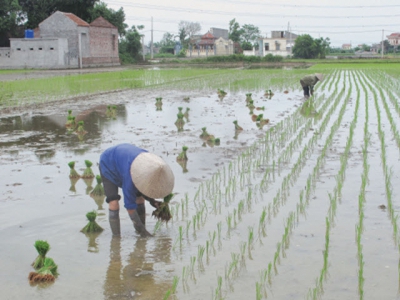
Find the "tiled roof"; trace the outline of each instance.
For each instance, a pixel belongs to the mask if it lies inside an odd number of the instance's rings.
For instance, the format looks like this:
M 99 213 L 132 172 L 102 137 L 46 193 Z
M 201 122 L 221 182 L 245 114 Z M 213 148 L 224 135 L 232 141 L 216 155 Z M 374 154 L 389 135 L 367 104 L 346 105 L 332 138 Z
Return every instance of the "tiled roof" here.
M 102 17 L 100 16 L 90 23 L 90 26 L 97 27 L 114 28 L 118 28 L 112 24 L 108 21 Z
M 400 33 L 393 33 L 388 36 L 386 37 L 391 38 L 399 38 L 400 37 Z
M 67 13 L 63 12 L 64 15 L 68 17 L 79 26 L 89 27 L 90 25 L 86 22 L 80 18 L 75 15 L 71 13 Z
M 204 39 L 211 39 L 215 40 L 216 39 L 209 31 L 201 37 L 202 41 Z

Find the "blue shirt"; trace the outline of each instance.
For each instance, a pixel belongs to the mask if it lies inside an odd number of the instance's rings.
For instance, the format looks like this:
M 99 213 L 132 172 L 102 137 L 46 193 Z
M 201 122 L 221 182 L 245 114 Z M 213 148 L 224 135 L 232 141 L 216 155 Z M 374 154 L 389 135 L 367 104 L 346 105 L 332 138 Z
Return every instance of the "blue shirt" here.
M 124 199 L 124 205 L 126 209 L 136 209 L 136 195 L 138 191 L 133 183 L 130 171 L 131 165 L 135 158 L 141 153 L 147 151 L 131 144 L 120 144 L 107 149 L 100 155 L 100 167 L 102 175 L 119 187 L 122 188 Z

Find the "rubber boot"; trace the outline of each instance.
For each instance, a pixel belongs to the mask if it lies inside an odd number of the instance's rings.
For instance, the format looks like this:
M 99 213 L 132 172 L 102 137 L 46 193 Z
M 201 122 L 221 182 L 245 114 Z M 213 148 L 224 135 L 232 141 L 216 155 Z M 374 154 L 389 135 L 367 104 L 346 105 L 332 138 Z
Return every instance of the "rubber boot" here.
M 119 237 L 120 235 L 121 237 L 120 225 L 119 210 L 109 210 L 109 220 L 110 226 L 113 236 Z
M 138 206 L 136 210 L 140 218 L 143 225 L 145 226 L 146 224 L 146 212 L 145 205 L 144 203 L 136 205 Z
M 129 215 L 133 223 L 135 229 L 138 231 L 141 236 L 141 237 L 145 237 L 152 236 L 146 229 L 139 216 L 139 215 L 136 210 L 132 210 L 134 211 L 131 213 L 129 213 Z

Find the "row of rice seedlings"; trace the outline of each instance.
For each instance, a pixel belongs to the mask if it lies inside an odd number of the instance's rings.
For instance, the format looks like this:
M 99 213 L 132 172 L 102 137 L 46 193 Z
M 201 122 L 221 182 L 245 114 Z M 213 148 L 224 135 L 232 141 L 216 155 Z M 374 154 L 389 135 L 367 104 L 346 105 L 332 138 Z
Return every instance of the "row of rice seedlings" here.
M 328 266 L 329 249 L 330 233 L 334 219 L 336 214 L 337 202 L 339 198 L 341 187 L 343 186 L 344 176 L 345 171 L 347 166 L 348 159 L 348 155 L 350 151 L 352 143 L 354 130 L 356 125 L 360 100 L 360 93 L 357 85 L 356 84 L 357 92 L 357 97 L 355 110 L 354 117 L 349 129 L 349 135 L 345 147 L 344 152 L 342 156 L 341 163 L 337 176 L 335 176 L 336 180 L 336 185 L 334 188 L 333 196 L 329 193 L 328 193 L 330 200 L 330 207 L 329 207 L 326 219 L 325 247 L 323 254 L 323 266 L 321 270 L 320 274 L 316 280 L 316 285 L 314 288 L 310 288 L 307 297 L 310 299 L 317 299 L 321 297 L 324 291 L 323 286 L 324 280 L 326 279 Z M 365 189 L 364 192 L 365 195 Z
M 315 186 L 314 184 L 317 178 L 319 168 L 323 167 L 323 161 L 327 152 L 322 151 L 319 157 L 318 157 L 316 165 L 313 170 L 313 173 L 309 175 L 309 178 L 307 179 L 306 194 L 306 200 L 304 204 L 302 204 L 302 209 L 298 209 L 295 213 L 291 212 L 292 218 L 297 220 L 298 218 L 297 213 L 305 211 L 305 207 L 308 205 L 311 193 Z M 280 261 L 280 255 L 282 248 L 282 244 L 280 241 L 277 245 L 277 248 L 274 255 L 273 261 L 268 264 L 268 268 L 261 271 L 261 274 L 265 274 L 266 271 L 267 276 L 262 276 L 260 281 L 258 287 L 262 286 L 266 286 L 267 282 L 263 281 L 266 278 L 268 278 L 268 283 L 271 284 L 272 266 L 274 267 L 274 271 L 276 276 L 278 274 L 277 265 Z M 346 108 L 346 103 L 349 98 L 351 93 L 351 88 L 347 94 L 340 110 L 338 118 L 331 128 L 331 132 L 326 140 L 324 148 L 327 149 L 332 142 L 334 133 L 338 130 Z M 304 195 L 302 190 L 300 193 L 300 201 L 302 201 Z M 283 236 L 284 238 L 289 235 L 284 233 Z
M 242 210 L 240 206 L 240 205 L 239 203 L 238 212 L 238 218 L 240 219 L 241 212 Z M 253 234 L 252 236 L 252 232 L 249 232 L 249 238 L 251 241 Z M 251 199 L 251 192 L 248 193 L 248 198 L 246 199 Z M 200 193 L 200 188 L 198 192 L 196 195 L 199 195 Z M 229 168 L 231 169 L 232 164 L 230 164 Z M 210 191 L 210 187 L 208 187 L 208 191 Z M 231 218 L 228 218 L 228 220 L 231 220 Z M 249 201 L 246 203 L 250 203 Z M 229 223 L 232 221 L 228 221 Z M 204 191 L 203 187 L 202 190 Z M 205 185 L 201 186 L 204 187 L 204 186 Z M 242 157 L 244 157 L 243 155 Z M 208 246 L 208 243 L 207 244 Z

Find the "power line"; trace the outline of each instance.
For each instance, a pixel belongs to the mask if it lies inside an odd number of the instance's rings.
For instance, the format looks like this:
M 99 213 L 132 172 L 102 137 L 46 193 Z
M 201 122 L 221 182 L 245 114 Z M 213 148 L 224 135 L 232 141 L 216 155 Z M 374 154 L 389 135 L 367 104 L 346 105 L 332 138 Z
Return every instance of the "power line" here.
M 287 18 L 302 18 L 325 19 L 355 19 L 384 18 L 388 18 L 399 17 L 400 14 L 380 15 L 369 15 L 365 16 L 361 15 L 351 15 L 347 16 L 339 15 L 307 15 L 285 14 L 274 14 L 262 13 L 240 12 L 230 12 L 214 10 L 202 9 L 187 8 L 155 5 L 138 3 L 121 3 L 126 6 L 139 8 L 143 8 L 157 10 L 170 11 L 190 13 L 212 14 L 217 15 L 236 15 L 250 17 L 254 17 Z M 119 2 L 110 2 L 116 4 L 122 4 Z

